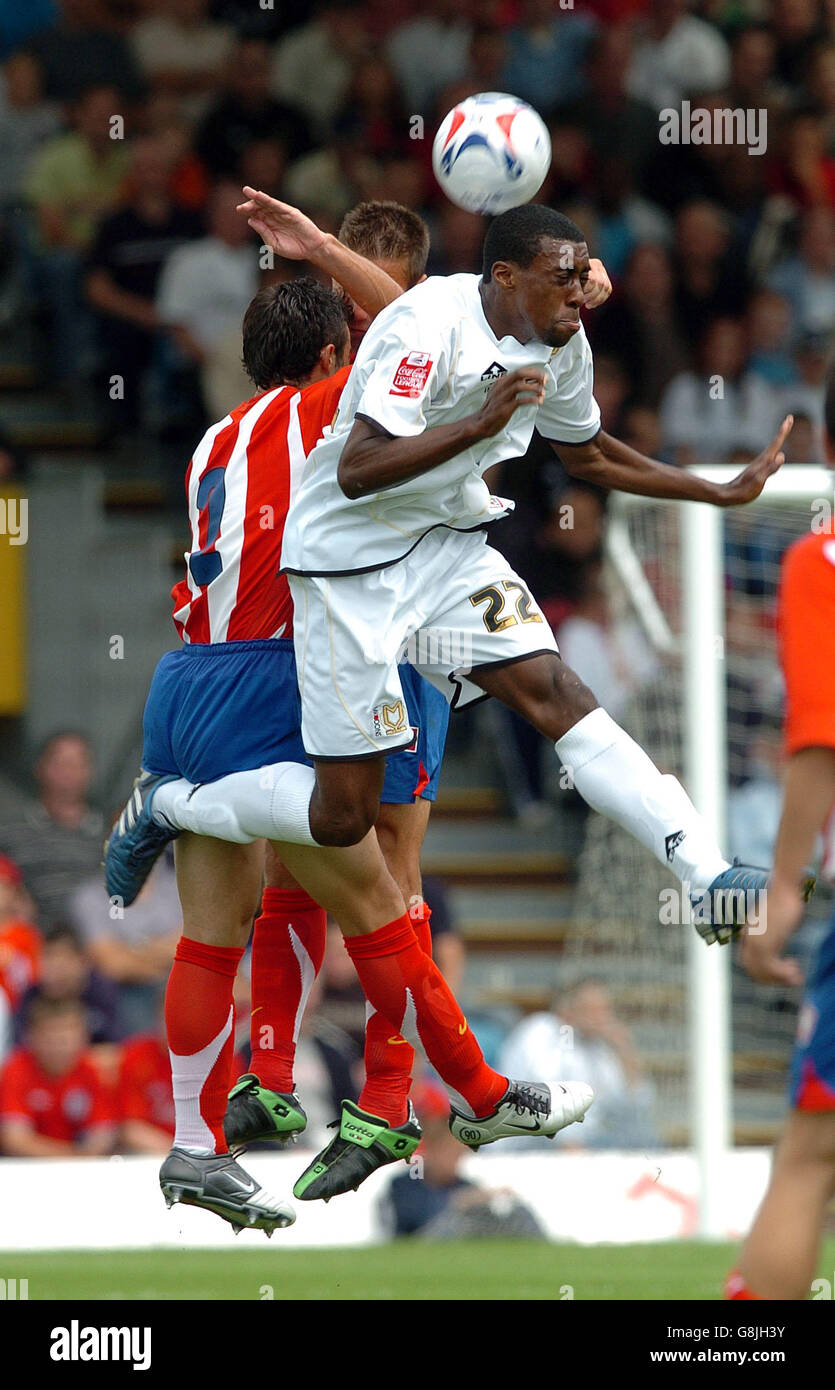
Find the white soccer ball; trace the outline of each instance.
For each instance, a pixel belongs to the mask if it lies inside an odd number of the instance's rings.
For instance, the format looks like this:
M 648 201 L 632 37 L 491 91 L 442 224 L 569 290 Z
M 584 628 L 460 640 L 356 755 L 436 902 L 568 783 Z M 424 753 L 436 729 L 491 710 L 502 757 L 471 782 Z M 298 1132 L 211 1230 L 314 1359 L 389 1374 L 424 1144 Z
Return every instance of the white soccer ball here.
M 442 121 L 433 144 L 433 167 L 436 178 L 447 197 L 458 206 L 472 212 L 494 215 L 529 201 L 541 187 L 551 163 L 551 142 L 546 126 L 536 111 L 526 103 L 508 94 L 491 92 L 475 95 L 456 105 Z

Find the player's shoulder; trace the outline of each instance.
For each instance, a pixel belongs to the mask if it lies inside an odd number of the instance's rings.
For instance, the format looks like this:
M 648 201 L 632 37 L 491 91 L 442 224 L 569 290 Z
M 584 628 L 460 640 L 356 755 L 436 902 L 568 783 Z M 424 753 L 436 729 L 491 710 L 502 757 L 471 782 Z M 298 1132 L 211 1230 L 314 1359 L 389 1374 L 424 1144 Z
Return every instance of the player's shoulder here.
M 823 583 L 835 582 L 835 528 L 831 523 L 822 529 L 811 530 L 793 542 L 786 551 L 783 562 L 783 570 L 784 580 L 804 580 L 819 576 Z
M 373 326 L 382 325 L 398 318 L 410 316 L 422 320 L 427 319 L 439 326 L 452 321 L 461 313 L 468 312 L 478 294 L 479 277 L 474 274 L 461 273 L 447 276 L 437 275 L 426 278 L 394 300 L 378 315 Z

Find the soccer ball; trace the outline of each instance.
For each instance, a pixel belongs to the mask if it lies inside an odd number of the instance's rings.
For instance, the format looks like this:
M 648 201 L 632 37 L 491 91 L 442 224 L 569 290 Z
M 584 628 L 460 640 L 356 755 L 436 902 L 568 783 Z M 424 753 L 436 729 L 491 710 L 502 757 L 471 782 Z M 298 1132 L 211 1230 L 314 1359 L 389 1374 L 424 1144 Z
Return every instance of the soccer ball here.
M 526 103 L 508 94 L 491 92 L 475 95 L 456 105 L 442 121 L 433 143 L 433 167 L 436 178 L 447 197 L 458 206 L 472 212 L 493 215 L 527 202 L 538 192 L 550 167 L 551 145 L 547 128 L 538 113 Z

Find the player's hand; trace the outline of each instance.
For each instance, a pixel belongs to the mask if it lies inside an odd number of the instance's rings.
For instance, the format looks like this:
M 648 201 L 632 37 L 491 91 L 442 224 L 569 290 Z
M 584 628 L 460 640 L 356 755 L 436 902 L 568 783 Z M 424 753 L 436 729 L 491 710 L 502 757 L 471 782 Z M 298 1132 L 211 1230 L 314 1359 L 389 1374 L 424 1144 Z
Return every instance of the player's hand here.
M 790 937 L 802 920 L 804 907 L 803 894 L 795 885 L 774 878 L 769 882 L 766 892 L 765 911 L 759 925 L 766 930 L 744 930 L 740 938 L 739 961 L 751 978 L 760 983 L 793 987 L 803 985 L 803 975 L 797 961 L 784 956 L 783 952 Z
M 546 373 L 543 368 L 537 365 L 515 369 L 505 374 L 490 387 L 483 405 L 475 416 L 480 437 L 485 438 L 494 436 L 506 426 L 517 409 L 524 406 L 541 406 L 545 398 Z
M 237 211 L 247 218 L 249 224 L 267 246 L 284 258 L 292 260 L 312 260 L 326 241 L 326 234 L 309 218 L 298 209 L 251 187 L 245 186 L 243 190 L 247 200 L 238 206 Z
M 782 446 L 793 424 L 793 416 L 788 414 L 783 421 L 777 433 L 768 447 L 764 450 L 735 478 L 726 484 L 717 486 L 716 503 L 721 506 L 733 506 L 745 504 L 759 497 L 768 478 L 778 471 L 785 461 Z
M 589 273 L 584 290 L 585 307 L 589 309 L 600 307 L 612 295 L 612 284 L 608 274 L 602 262 L 595 258 L 590 258 L 589 265 Z

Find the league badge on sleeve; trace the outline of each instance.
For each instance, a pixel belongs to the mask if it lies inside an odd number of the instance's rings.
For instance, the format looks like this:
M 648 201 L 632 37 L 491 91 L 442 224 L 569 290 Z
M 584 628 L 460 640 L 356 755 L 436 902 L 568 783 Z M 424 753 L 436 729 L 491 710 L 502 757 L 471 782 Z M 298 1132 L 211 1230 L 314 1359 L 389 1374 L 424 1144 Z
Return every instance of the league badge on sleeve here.
M 419 398 L 426 386 L 433 364 L 432 360 L 426 352 L 412 351 L 401 360 L 395 372 L 389 394 L 414 399 Z

